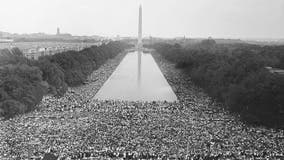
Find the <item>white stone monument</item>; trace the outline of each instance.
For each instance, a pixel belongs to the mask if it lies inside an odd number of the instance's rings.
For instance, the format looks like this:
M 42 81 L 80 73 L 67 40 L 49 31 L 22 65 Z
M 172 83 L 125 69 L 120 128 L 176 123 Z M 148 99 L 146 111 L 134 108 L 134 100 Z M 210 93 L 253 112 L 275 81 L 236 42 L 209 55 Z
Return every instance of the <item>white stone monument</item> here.
M 140 4 L 139 11 L 138 31 L 137 46 L 137 51 L 128 53 L 124 58 L 116 69 L 109 78 L 104 84 L 98 92 L 94 98 L 98 100 L 112 100 L 135 101 L 163 101 L 174 102 L 178 101 L 176 96 L 171 87 L 163 75 L 151 54 L 143 54 L 142 28 L 142 8 Z
M 142 39 L 142 7 L 140 4 L 139 11 L 139 16 L 138 31 L 138 43 L 137 44 L 138 50 L 141 50 L 143 46 Z
M 143 48 L 142 37 L 142 7 L 140 4 L 139 11 L 139 16 L 138 31 L 138 36 L 137 49 L 138 55 L 137 53 L 138 59 L 138 73 L 137 80 L 138 86 L 140 86 L 141 80 L 141 58 L 143 49 L 141 48 Z

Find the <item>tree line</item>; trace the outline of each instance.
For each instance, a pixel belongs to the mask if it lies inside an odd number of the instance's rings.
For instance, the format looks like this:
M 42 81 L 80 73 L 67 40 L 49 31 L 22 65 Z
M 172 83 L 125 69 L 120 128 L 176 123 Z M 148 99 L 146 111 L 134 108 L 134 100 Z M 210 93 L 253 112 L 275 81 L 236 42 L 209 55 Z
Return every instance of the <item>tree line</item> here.
M 225 107 L 232 112 L 239 114 L 243 120 L 252 124 L 262 124 L 272 126 L 284 126 L 284 75 L 272 73 L 266 68 L 267 66 L 282 69 L 284 69 L 284 46 L 262 46 L 246 44 L 218 44 L 212 39 L 207 39 L 198 44 L 185 46 L 178 44 L 157 43 L 148 47 L 154 48 L 160 54 L 168 60 L 175 63 L 177 68 L 183 69 L 186 74 L 190 75 L 192 80 L 198 85 L 205 89 L 207 93 L 218 101 L 223 102 Z
M 62 96 L 67 90 L 68 86 L 77 86 L 83 84 L 86 80 L 88 76 L 108 59 L 115 57 L 119 53 L 129 47 L 129 45 L 122 42 L 114 41 L 107 44 L 103 44 L 100 46 L 94 46 L 78 51 L 68 51 L 48 56 L 41 57 L 37 60 L 31 60 L 24 57 L 22 52 L 17 47 L 10 50 L 6 49 L 0 50 L 0 116 L 7 118 L 13 117 L 15 115 L 36 109 L 36 105 L 40 102 L 45 94 L 52 94 L 56 96 Z

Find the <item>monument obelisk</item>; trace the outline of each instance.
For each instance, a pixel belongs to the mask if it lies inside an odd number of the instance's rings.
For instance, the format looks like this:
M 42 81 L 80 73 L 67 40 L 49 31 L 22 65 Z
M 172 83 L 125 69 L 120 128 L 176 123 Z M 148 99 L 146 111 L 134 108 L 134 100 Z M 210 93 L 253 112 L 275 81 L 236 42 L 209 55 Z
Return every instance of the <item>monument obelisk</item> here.
M 142 7 L 140 4 L 139 11 L 139 17 L 138 32 L 138 45 L 137 43 L 138 47 L 138 51 L 140 49 L 141 50 L 143 46 L 142 41 Z
M 137 80 L 139 81 L 137 81 L 139 85 L 141 82 L 141 62 L 142 50 L 143 46 L 142 41 L 142 7 L 140 4 L 139 9 L 139 18 L 138 31 L 138 35 L 137 50 L 138 54 L 137 52 L 138 58 L 138 71 L 137 75 L 138 73 Z

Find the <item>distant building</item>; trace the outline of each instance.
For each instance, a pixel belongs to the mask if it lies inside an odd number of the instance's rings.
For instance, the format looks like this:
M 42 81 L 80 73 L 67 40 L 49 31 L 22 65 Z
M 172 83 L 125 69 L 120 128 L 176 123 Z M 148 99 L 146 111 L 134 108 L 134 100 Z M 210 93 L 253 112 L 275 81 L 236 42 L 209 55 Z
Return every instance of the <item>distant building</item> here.
M 269 67 L 265 67 L 269 72 L 273 74 L 284 75 L 284 70 L 282 69 L 277 68 L 273 68 L 268 66 Z
M 55 35 L 60 35 L 60 28 L 58 26 L 57 30 L 57 34 Z
M 120 35 L 117 35 L 115 39 L 117 41 L 121 40 Z
M 1 39 L 0 37 L 0 43 L 10 43 L 15 41 L 12 39 L 6 39 L 8 38 L 4 39 L 5 38 Z

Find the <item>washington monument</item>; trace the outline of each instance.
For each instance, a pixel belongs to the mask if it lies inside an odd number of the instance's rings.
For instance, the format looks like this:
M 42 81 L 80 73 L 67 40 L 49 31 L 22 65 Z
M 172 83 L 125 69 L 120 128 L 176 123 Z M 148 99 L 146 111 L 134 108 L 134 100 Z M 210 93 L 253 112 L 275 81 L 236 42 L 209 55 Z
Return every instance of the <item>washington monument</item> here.
M 142 7 L 140 4 L 139 11 L 139 16 L 138 31 L 138 45 L 137 43 L 138 49 L 142 49 L 143 46 L 142 41 Z
M 138 57 L 138 71 L 137 80 L 139 81 L 137 81 L 139 85 L 141 82 L 141 63 L 142 49 L 143 45 L 142 40 L 142 7 L 140 4 L 139 11 L 139 16 L 138 31 L 138 36 L 137 49 L 138 55 L 137 53 Z

